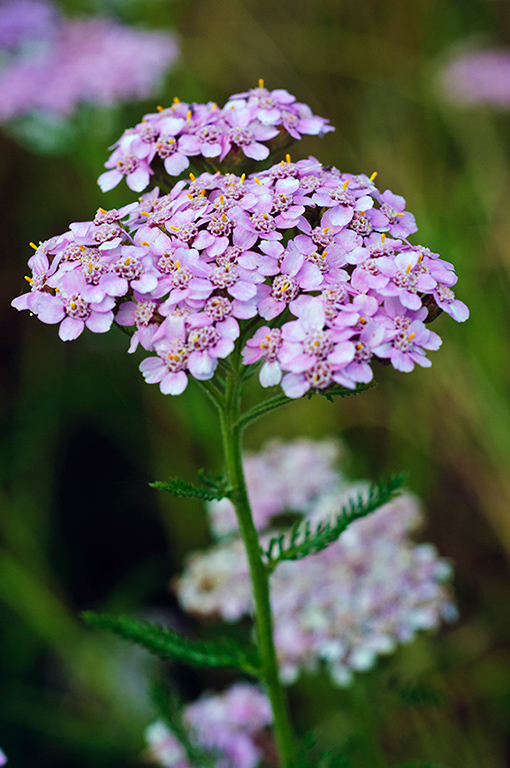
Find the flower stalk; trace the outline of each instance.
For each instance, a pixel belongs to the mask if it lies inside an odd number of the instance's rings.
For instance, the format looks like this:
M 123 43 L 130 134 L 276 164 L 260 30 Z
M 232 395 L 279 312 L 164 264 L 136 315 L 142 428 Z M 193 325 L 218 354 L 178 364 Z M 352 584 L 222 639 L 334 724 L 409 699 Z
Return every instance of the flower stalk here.
M 224 404 L 217 403 L 220 414 L 222 441 L 229 484 L 233 488 L 230 498 L 235 507 L 240 533 L 244 544 L 249 565 L 253 593 L 257 642 L 261 663 L 261 677 L 270 700 L 273 713 L 274 734 L 282 768 L 294 768 L 297 763 L 296 745 L 287 705 L 286 696 L 279 677 L 279 670 L 273 636 L 273 625 L 270 601 L 269 582 L 269 575 L 262 561 L 258 534 L 254 524 L 247 493 L 242 462 L 241 389 L 240 358 L 234 352 L 233 371 L 228 377 Z

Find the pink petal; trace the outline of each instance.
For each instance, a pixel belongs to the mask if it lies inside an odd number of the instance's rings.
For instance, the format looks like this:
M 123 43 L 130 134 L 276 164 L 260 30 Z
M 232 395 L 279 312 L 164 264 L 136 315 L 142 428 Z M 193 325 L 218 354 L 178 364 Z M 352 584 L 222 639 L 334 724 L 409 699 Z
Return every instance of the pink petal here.
M 85 326 L 84 321 L 78 318 L 66 317 L 61 323 L 59 329 L 59 336 L 63 341 L 74 340 L 81 334 Z
M 184 371 L 178 372 L 169 372 L 162 380 L 160 384 L 160 389 L 163 394 L 179 395 L 185 390 L 188 382 L 188 378 Z

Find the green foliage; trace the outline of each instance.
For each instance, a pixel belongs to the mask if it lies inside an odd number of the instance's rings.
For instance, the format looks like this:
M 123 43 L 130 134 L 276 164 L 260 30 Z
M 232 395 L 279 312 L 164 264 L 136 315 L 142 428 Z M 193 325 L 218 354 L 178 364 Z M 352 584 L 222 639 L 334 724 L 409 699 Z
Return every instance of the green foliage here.
M 446 701 L 445 695 L 440 691 L 424 684 L 410 684 L 406 685 L 400 685 L 396 687 L 396 692 L 400 700 L 404 706 L 414 708 L 421 708 L 440 707 L 445 705 Z
M 179 634 L 171 628 L 122 616 L 84 612 L 81 617 L 89 624 L 109 631 L 144 648 L 161 659 L 170 659 L 201 667 L 234 667 L 257 676 L 260 665 L 257 650 L 252 646 L 243 647 L 226 637 L 216 641 L 192 640 Z
M 373 486 L 366 497 L 360 494 L 343 506 L 340 511 L 333 519 L 330 518 L 320 521 L 313 529 L 309 520 L 303 519 L 296 522 L 289 530 L 271 539 L 268 548 L 261 552 L 266 560 L 266 566 L 271 572 L 282 560 L 296 560 L 321 551 L 337 540 L 346 528 L 355 520 L 366 516 L 394 498 L 402 486 L 405 480 L 405 475 L 392 475 L 389 479 L 380 482 Z
M 325 390 L 310 390 L 307 394 L 308 399 L 316 395 L 325 396 L 329 401 L 334 402 L 334 397 L 345 397 L 359 394 L 375 387 L 377 383 L 376 381 L 372 381 L 366 384 L 359 383 L 355 389 L 346 388 L 339 385 Z
M 192 734 L 183 720 L 182 713 L 182 704 L 177 693 L 157 680 L 151 687 L 151 699 L 158 713 L 159 717 L 180 742 L 190 763 L 198 768 L 216 768 L 216 758 L 214 754 L 199 747 L 192 738 Z
M 306 734 L 301 741 L 301 748 L 298 755 L 298 768 L 352 768 L 352 763 L 349 757 L 344 753 L 333 752 L 329 750 L 325 752 L 319 747 L 316 736 L 311 732 Z
M 199 476 L 202 482 L 199 487 L 180 478 L 172 478 L 167 481 L 156 481 L 149 484 L 151 487 L 165 491 L 179 497 L 183 497 L 196 498 L 205 501 L 217 500 L 230 496 L 228 495 L 232 492 L 225 477 L 219 473 L 215 474 L 207 473 L 203 470 L 199 470 Z
M 417 761 L 412 761 L 398 766 L 395 768 L 446 768 L 442 764 L 436 763 Z

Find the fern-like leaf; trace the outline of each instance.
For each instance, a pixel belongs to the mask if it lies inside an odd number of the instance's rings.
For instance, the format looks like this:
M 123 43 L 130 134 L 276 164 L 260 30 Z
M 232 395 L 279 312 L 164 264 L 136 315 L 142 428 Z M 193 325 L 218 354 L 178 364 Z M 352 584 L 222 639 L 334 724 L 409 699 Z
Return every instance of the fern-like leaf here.
M 171 628 L 122 616 L 85 612 L 82 616 L 86 622 L 96 627 L 107 630 L 142 647 L 162 659 L 170 659 L 201 667 L 236 667 L 257 676 L 260 665 L 257 650 L 252 646 L 243 647 L 229 639 L 223 638 L 216 641 L 192 640 L 176 632 Z
M 203 483 L 199 486 L 191 483 L 180 478 L 171 478 L 167 481 L 156 481 L 150 484 L 151 487 L 168 492 L 175 496 L 180 497 L 196 498 L 205 501 L 218 500 L 229 496 L 231 490 L 226 479 L 220 474 L 213 475 L 207 474 L 202 470 L 198 473 Z
M 310 521 L 305 518 L 298 521 L 286 532 L 272 538 L 266 550 L 261 550 L 268 569 L 271 573 L 282 560 L 296 560 L 322 551 L 339 538 L 342 533 L 354 520 L 364 517 L 393 499 L 401 488 L 405 480 L 405 475 L 395 475 L 384 481 L 379 482 L 370 489 L 368 496 L 359 494 L 356 499 L 351 499 L 334 518 L 329 518 L 321 521 L 312 528 Z
M 355 389 L 352 389 L 338 385 L 324 390 L 316 389 L 312 389 L 307 393 L 308 399 L 316 395 L 325 396 L 329 401 L 333 402 L 335 397 L 345 397 L 359 394 L 371 389 L 377 385 L 377 381 L 372 381 L 366 384 L 360 383 L 359 382 Z

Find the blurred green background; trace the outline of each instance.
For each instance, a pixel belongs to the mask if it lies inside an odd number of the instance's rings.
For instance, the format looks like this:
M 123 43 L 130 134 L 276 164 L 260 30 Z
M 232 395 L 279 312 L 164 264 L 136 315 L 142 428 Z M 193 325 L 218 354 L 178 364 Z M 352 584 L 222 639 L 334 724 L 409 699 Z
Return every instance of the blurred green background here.
M 0 169 L 5 235 L 1 267 L 1 368 L 0 743 L 14 766 L 48 768 L 143 765 L 143 728 L 154 718 L 144 680 L 155 669 L 145 655 L 83 626 L 77 615 L 83 609 L 104 609 L 170 620 L 189 632 L 197 627 L 180 613 L 167 586 L 189 550 L 207 545 L 209 536 L 199 503 L 174 501 L 148 488 L 148 481 L 177 474 L 192 480 L 198 467 L 220 468 L 218 426 L 207 402 L 193 386 L 180 398 L 162 397 L 157 387 L 144 385 L 123 334 L 83 335 L 75 344 L 62 344 L 54 329 L 10 308 L 10 299 L 22 291 L 29 244 L 66 230 L 69 222 L 92 218 L 98 206 L 115 207 L 134 197 L 124 186 L 102 196 L 95 182 L 107 157 L 106 147 L 147 111 L 172 100 L 224 102 L 230 94 L 255 86 L 261 76 L 269 88 L 285 88 L 338 128 L 323 139 L 305 138 L 292 151 L 293 161 L 311 154 L 348 172 L 378 173 L 377 186 L 404 195 L 420 229 L 413 238 L 455 263 L 459 279 L 456 294 L 471 307 L 471 320 L 460 326 L 444 315 L 434 325 L 445 341 L 430 370 L 420 369 L 408 376 L 383 368 L 377 389 L 332 405 L 320 397 L 302 401 L 259 422 L 247 434 L 247 446 L 256 449 L 272 436 L 339 436 L 347 443 L 351 476 L 376 478 L 390 471 L 409 470 L 409 485 L 424 501 L 428 521 L 419 536 L 453 561 L 460 621 L 433 638 L 425 636 L 381 663 L 346 692 L 331 688 L 326 679 L 305 678 L 293 690 L 292 699 L 298 730 L 312 729 L 324 749 L 351 751 L 353 768 L 441 765 L 451 768 L 504 768 L 510 764 L 510 629 L 509 605 L 510 507 L 509 301 L 510 249 L 510 113 L 448 106 L 437 93 L 436 74 L 451 46 L 467 40 L 510 46 L 510 5 L 502 0 L 312 0 L 164 0 L 60 3 L 67 15 L 107 12 L 129 23 L 177 30 L 182 53 L 156 100 L 106 110 L 82 109 L 74 121 L 74 137 L 60 154 L 41 154 L 18 142 L 6 130 L 0 134 Z M 173 669 L 184 696 L 191 698 L 229 679 L 218 673 L 199 674 Z

